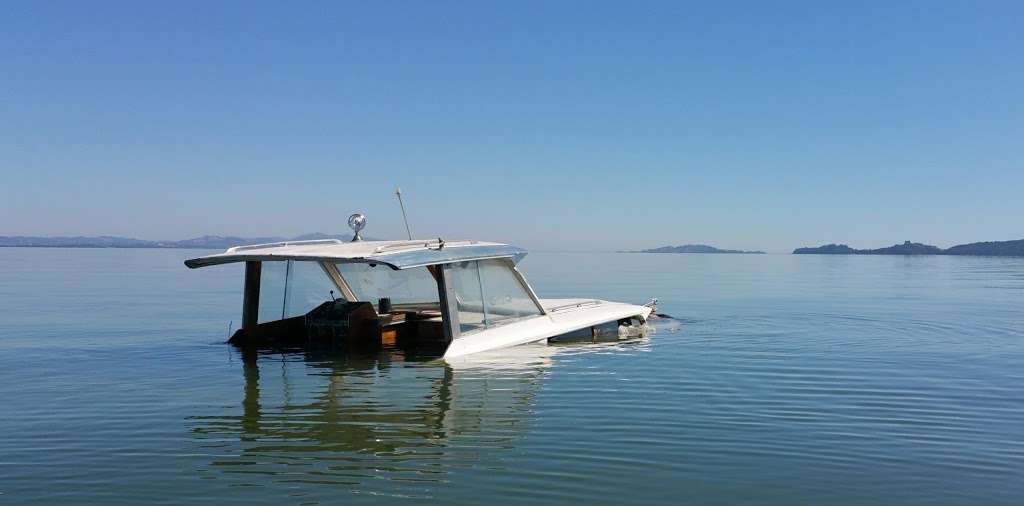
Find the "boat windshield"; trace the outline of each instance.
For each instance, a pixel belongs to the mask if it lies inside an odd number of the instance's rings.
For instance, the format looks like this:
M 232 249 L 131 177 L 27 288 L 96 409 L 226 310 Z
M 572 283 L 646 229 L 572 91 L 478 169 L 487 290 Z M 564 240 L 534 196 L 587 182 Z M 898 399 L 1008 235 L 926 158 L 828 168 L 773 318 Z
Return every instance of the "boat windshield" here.
M 524 318 L 540 315 L 541 311 L 522 282 L 513 270 L 511 262 L 504 259 L 493 259 L 452 263 L 452 275 L 454 287 L 457 297 L 461 334 L 467 334 Z
M 338 289 L 319 262 L 287 260 L 288 261 L 263 261 L 258 315 L 261 323 L 303 315 L 332 297 L 332 290 L 337 295 Z
M 381 298 L 388 297 L 395 307 L 418 308 L 427 307 L 436 308 L 440 305 L 437 283 L 426 267 L 395 270 L 381 264 L 353 263 L 336 263 L 337 268 L 358 299 L 376 304 Z
M 525 318 L 539 316 L 542 311 L 514 269 L 512 262 L 506 259 L 489 259 L 448 264 L 455 293 L 460 325 L 460 334 L 464 335 Z M 333 297 L 341 296 L 326 265 L 319 262 L 286 260 L 264 263 L 261 284 L 259 319 L 260 323 L 302 315 Z M 382 264 L 336 262 L 334 266 L 357 300 L 377 305 L 380 299 L 388 297 L 396 311 L 434 312 L 440 310 L 437 278 L 427 266 L 398 270 Z

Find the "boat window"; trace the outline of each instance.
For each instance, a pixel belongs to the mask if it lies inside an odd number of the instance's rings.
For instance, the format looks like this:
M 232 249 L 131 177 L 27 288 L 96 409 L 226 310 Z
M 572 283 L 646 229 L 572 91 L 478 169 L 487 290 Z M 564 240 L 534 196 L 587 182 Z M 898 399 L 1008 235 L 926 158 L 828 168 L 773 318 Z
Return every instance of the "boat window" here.
M 287 261 L 264 261 L 261 268 L 258 319 L 259 324 L 282 319 L 282 312 L 285 290 L 286 268 Z
M 510 262 L 502 259 L 493 259 L 452 264 L 452 274 L 454 287 L 457 295 L 461 333 L 465 334 L 524 318 L 541 314 L 540 310 L 523 284 L 513 270 Z
M 261 271 L 259 318 L 260 323 L 288 318 L 305 314 L 322 303 L 331 299 L 330 291 L 334 291 L 336 297 L 341 297 L 339 290 L 318 262 L 286 260 L 288 261 L 263 261 Z
M 435 279 L 425 267 L 396 270 L 381 264 L 353 263 L 337 263 L 337 268 L 356 296 L 358 300 L 377 304 L 380 298 L 389 297 L 393 305 L 404 305 L 437 307 L 439 303 L 438 285 Z
M 484 310 L 482 284 L 479 269 L 476 261 L 456 263 L 451 265 L 451 279 L 456 293 L 457 305 L 459 315 L 460 333 L 463 335 L 486 328 L 486 314 Z
M 331 290 L 336 298 L 343 298 L 335 284 L 321 266 L 319 262 L 311 261 L 288 261 L 287 280 L 283 313 L 286 318 L 305 314 L 316 307 L 332 298 Z

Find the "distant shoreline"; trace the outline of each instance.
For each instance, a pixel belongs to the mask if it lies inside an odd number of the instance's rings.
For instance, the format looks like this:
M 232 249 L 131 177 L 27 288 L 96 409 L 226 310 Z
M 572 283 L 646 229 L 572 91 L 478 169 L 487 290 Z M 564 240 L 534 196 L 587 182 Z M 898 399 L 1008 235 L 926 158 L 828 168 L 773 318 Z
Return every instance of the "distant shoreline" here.
M 722 249 L 702 244 L 689 244 L 680 246 L 665 246 L 651 249 L 647 249 L 635 251 L 620 251 L 620 253 L 655 253 L 662 254 L 666 253 L 671 254 L 765 254 L 765 251 L 750 251 Z
M 313 233 L 292 237 L 273 237 L 204 236 L 176 241 L 155 241 L 112 236 L 0 236 L 0 248 L 61 248 L 84 249 L 225 249 L 237 246 L 293 241 L 333 239 L 347 241 L 351 239 L 350 234 L 334 234 Z M 831 244 L 815 247 L 803 247 L 793 250 L 791 254 L 844 255 L 919 255 L 1024 257 L 1024 239 L 1019 240 L 979 242 L 957 245 L 944 249 L 931 245 L 909 241 L 888 247 L 873 249 L 856 249 L 844 244 Z M 767 253 L 757 250 L 752 251 L 724 249 L 702 244 L 687 244 L 679 246 L 668 246 L 639 250 L 621 250 L 616 253 L 689 254 L 749 254 L 758 255 Z
M 274 237 L 205 236 L 175 241 L 164 241 L 146 240 L 113 236 L 56 236 L 52 237 L 32 236 L 0 236 L 0 247 L 72 248 L 100 249 L 105 248 L 130 249 L 225 249 L 230 247 L 292 241 L 335 239 L 345 241 L 351 240 L 351 234 L 335 234 L 312 233 L 293 237 Z
M 28 245 L 18 245 L 0 244 L 0 248 L 32 248 L 55 249 L 222 249 L 218 247 L 208 246 L 113 246 L 91 245 L 36 245 L 32 244 Z
M 888 247 L 875 249 L 855 249 L 843 244 L 830 244 L 817 247 L 806 247 L 794 249 L 793 254 L 850 255 L 934 255 L 957 256 L 1002 256 L 1009 257 L 1024 256 L 1024 239 L 1019 240 L 979 242 L 957 245 L 944 249 L 931 245 L 916 243 L 909 241 Z

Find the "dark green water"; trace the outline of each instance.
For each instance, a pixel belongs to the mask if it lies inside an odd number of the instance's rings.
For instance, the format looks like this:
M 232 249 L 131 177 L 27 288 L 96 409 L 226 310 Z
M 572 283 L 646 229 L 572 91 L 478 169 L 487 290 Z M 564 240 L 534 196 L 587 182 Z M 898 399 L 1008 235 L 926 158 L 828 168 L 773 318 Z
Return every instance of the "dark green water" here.
M 719 504 L 1019 504 L 1024 502 L 1024 259 L 533 253 L 522 265 L 541 297 L 596 297 L 640 303 L 658 295 L 662 310 L 682 317 L 682 328 L 641 341 L 610 346 L 521 347 L 500 360 L 486 358 L 456 367 L 394 355 L 352 357 L 302 354 L 246 356 L 220 343 L 240 309 L 241 270 L 235 266 L 188 271 L 180 264 L 190 251 L 0 249 L 0 503 L 342 503 Z

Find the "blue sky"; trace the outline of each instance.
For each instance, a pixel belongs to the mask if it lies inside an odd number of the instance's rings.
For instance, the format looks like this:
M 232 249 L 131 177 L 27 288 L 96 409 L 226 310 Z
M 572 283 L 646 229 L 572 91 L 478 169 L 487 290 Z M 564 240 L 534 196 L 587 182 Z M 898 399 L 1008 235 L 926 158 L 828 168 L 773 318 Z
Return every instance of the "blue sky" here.
M 537 249 L 607 250 L 688 243 L 778 251 L 833 241 L 871 248 L 909 239 L 937 244 L 1024 238 L 1024 2 L 548 2 L 333 2 L 295 6 L 256 3 L 6 2 L 0 25 L 0 235 L 113 235 L 172 239 L 208 234 L 274 235 L 344 231 L 347 214 L 358 209 L 369 215 L 368 236 L 399 237 L 404 233 L 392 190 L 402 185 L 415 236 L 504 240 Z

